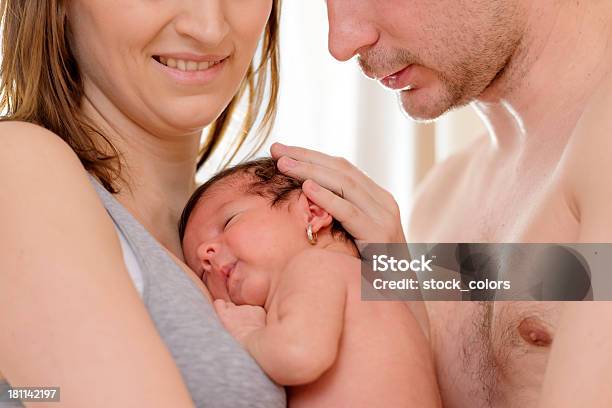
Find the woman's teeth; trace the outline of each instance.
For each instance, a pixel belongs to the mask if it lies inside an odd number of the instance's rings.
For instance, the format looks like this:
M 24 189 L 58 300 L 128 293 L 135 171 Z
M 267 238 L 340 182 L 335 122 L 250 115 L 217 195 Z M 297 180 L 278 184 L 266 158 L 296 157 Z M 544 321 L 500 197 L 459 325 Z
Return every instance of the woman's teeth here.
M 183 71 L 187 72 L 192 71 L 201 71 L 206 70 L 210 68 L 215 65 L 219 64 L 222 61 L 203 61 L 201 62 L 185 60 L 171 58 L 159 57 L 158 61 L 164 65 L 173 68 Z

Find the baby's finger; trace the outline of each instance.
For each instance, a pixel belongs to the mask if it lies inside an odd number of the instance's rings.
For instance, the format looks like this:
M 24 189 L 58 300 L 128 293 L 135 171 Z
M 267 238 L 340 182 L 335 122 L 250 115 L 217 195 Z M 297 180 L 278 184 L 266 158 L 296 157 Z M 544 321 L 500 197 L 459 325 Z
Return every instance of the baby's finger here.
M 227 309 L 227 303 L 225 300 L 221 299 L 216 299 L 213 303 L 213 305 L 217 313 L 223 312 L 223 311 Z

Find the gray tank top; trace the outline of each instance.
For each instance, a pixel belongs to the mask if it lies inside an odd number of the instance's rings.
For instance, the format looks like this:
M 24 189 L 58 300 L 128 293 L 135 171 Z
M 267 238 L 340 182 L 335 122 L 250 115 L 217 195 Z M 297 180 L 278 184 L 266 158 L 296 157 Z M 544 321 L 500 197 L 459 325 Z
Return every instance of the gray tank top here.
M 160 336 L 170 351 L 196 406 L 209 408 L 286 407 L 285 390 L 271 381 L 250 356 L 223 328 L 216 315 L 212 306 L 199 289 L 158 243 L 109 192 L 105 190 L 97 180 L 90 178 L 114 223 L 121 239 L 126 265 Z M 4 398 L 8 384 L 0 380 L 0 407 L 22 407 L 19 402 L 9 402 Z

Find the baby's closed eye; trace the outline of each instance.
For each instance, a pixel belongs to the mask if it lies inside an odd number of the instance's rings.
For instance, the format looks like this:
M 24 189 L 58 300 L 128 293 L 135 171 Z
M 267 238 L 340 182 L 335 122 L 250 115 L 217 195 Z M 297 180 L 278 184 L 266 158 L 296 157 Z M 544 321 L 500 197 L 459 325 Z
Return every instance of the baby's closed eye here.
M 240 218 L 239 215 L 240 217 L 241 212 L 239 212 L 229 216 L 225 221 L 223 229 L 226 230 L 233 225 L 236 221 L 236 220 Z

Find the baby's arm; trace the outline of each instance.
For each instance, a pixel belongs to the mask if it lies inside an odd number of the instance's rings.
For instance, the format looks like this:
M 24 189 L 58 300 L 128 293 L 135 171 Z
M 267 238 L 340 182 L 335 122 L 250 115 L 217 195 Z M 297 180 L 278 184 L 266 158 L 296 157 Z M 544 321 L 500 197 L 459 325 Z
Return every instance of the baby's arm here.
M 297 385 L 313 382 L 333 364 L 336 358 L 343 325 L 346 294 L 346 284 L 339 270 L 343 255 L 316 249 L 310 249 L 301 253 L 292 260 L 284 272 L 267 317 L 263 309 L 258 307 L 227 305 L 218 302 L 214 303 L 221 319 L 230 332 L 237 338 L 256 360 L 265 372 L 277 383 L 283 385 Z

